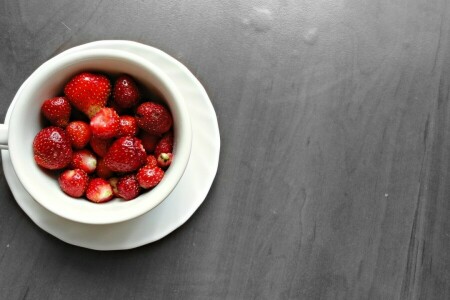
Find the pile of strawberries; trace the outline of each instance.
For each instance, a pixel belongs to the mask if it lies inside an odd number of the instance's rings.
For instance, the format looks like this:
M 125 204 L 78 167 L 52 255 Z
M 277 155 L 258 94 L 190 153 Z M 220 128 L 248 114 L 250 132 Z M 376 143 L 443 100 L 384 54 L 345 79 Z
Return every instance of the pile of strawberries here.
M 127 200 L 133 199 L 146 190 L 152 189 L 161 181 L 172 160 L 173 144 L 172 117 L 169 110 L 158 102 L 142 101 L 143 95 L 135 80 L 129 75 L 120 75 L 112 84 L 110 79 L 102 74 L 83 72 L 73 77 L 64 87 L 64 96 L 44 100 L 41 110 L 47 124 L 35 137 L 33 143 L 34 159 L 40 167 L 57 172 L 59 185 L 66 194 L 76 198 L 85 197 L 94 203 L 103 203 L 117 197 Z

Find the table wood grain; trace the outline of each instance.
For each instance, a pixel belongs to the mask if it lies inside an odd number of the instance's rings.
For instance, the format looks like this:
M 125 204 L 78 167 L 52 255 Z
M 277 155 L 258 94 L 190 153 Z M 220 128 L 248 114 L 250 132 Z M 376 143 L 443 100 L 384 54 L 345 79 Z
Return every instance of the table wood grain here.
M 450 3 L 444 0 L 302 1 L 213 1 L 92 1 L 74 0 L 24 1 L 0 0 L 0 115 L 3 119 L 16 91 L 24 80 L 43 62 L 66 49 L 95 40 L 116 39 L 133 40 L 159 48 L 183 62 L 205 86 L 218 116 L 222 143 L 219 171 L 205 202 L 185 225 L 160 241 L 129 251 L 98 252 L 66 244 L 38 228 L 17 205 L 0 171 L 0 299 L 450 299 L 450 93 Z

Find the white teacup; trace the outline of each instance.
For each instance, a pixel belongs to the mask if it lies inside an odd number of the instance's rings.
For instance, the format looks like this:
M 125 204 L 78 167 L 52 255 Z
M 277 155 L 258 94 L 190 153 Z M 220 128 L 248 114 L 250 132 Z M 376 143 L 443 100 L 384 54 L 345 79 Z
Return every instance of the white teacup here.
M 16 96 L 16 101 L 8 124 L 0 124 L 0 144 L 8 149 L 14 169 L 19 179 L 25 188 L 35 200 L 50 211 L 62 217 L 73 221 L 90 224 L 109 224 L 125 221 L 140 216 L 155 207 L 167 197 L 177 184 L 184 172 L 189 159 L 192 139 L 191 122 L 185 101 L 176 86 L 166 74 L 153 64 L 138 56 L 125 51 L 106 49 L 97 49 L 93 50 L 84 50 L 54 57 L 39 67 L 30 77 Z M 76 199 L 66 195 L 60 188 L 56 176 L 40 168 L 34 160 L 32 144 L 35 136 L 42 128 L 40 107 L 46 99 L 62 95 L 63 87 L 73 76 L 83 71 L 99 72 L 116 75 L 123 73 L 131 75 L 143 86 L 151 90 L 157 90 L 163 97 L 167 106 L 170 110 L 174 121 L 174 158 L 162 181 L 153 189 L 142 194 L 134 200 L 126 201 L 115 199 L 109 202 L 101 204 L 93 203 L 85 199 Z

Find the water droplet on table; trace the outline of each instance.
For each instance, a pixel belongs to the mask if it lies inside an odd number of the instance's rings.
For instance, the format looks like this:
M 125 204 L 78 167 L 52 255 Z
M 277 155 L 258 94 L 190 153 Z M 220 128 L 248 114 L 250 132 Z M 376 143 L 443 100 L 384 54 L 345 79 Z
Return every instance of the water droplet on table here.
M 311 45 L 315 44 L 318 38 L 318 29 L 314 27 L 315 28 L 310 28 L 306 30 L 303 36 L 304 42 L 307 44 Z
M 272 28 L 273 18 L 272 13 L 269 9 L 265 8 L 253 8 L 248 18 L 245 18 L 242 20 L 243 24 L 251 26 L 255 31 L 260 32 L 265 32 L 271 29 Z

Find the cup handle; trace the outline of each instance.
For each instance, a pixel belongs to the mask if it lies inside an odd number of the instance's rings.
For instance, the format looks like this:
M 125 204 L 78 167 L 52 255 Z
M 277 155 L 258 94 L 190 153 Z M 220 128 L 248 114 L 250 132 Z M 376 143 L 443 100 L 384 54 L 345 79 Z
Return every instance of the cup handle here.
M 8 149 L 8 126 L 5 124 L 0 124 L 0 149 Z

